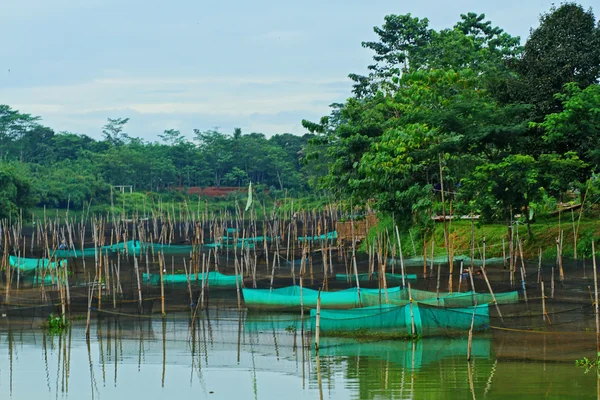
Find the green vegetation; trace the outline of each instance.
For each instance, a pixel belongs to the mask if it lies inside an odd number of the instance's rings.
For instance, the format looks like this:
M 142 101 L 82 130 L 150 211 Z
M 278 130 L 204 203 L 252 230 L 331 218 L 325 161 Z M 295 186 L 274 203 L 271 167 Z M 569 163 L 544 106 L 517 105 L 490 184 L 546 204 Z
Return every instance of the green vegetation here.
M 68 321 L 67 323 L 65 319 L 64 321 L 62 316 L 57 316 L 53 314 L 50 314 L 48 318 L 47 324 L 47 328 L 50 334 L 59 334 L 65 331 L 68 327 Z
M 598 369 L 600 366 L 599 359 L 600 361 L 600 353 L 598 353 L 597 357 L 594 359 L 587 359 L 589 358 L 585 357 L 582 359 L 575 360 L 576 367 L 577 366 L 579 366 L 585 368 L 585 373 L 587 373 L 593 369 Z
M 514 223 L 515 214 L 525 215 L 524 222 L 528 227 L 548 205 L 566 201 L 569 194 L 595 203 L 600 186 L 598 178 L 600 127 L 600 28 L 593 13 L 574 3 L 565 3 L 541 16 L 540 23 L 522 47 L 520 41 L 485 19 L 485 15 L 463 14 L 454 27 L 437 31 L 429 28 L 429 21 L 408 15 L 389 15 L 382 26 L 374 28 L 379 40 L 361 44 L 375 53 L 367 75 L 350 74 L 354 82 L 354 95 L 343 104 L 334 105 L 332 113 L 318 122 L 303 121 L 304 126 L 318 137 L 308 145 L 307 156 L 328 165 L 327 174 L 319 180 L 321 186 L 356 204 L 370 203 L 373 208 L 391 215 L 405 230 L 410 226 L 433 230 L 432 215 L 480 214 L 484 222 Z
M 488 256 L 500 256 L 502 239 L 519 230 L 527 255 L 536 255 L 539 247 L 551 258 L 554 238 L 564 231 L 564 256 L 572 254 L 570 232 L 577 229 L 579 254 L 588 254 L 592 238 L 598 236 L 593 220 L 597 213 L 594 206 L 600 198 L 600 83 L 600 26 L 592 11 L 574 3 L 563 3 L 541 16 L 539 25 L 524 43 L 474 12 L 461 15 L 454 27 L 438 30 L 430 29 L 428 19 L 405 15 L 387 15 L 382 26 L 373 28 L 378 39 L 361 45 L 375 53 L 367 75 L 349 74 L 354 83 L 352 96 L 343 103 L 332 104 L 331 114 L 316 122 L 302 121 L 308 133 L 301 137 L 284 133 L 268 138 L 259 133 L 244 134 L 239 128 L 228 134 L 215 130 L 194 130 L 191 142 L 182 132 L 167 128 L 160 136 L 161 142 L 149 142 L 127 135 L 128 118 L 108 118 L 100 141 L 81 134 L 54 131 L 42 125 L 40 118 L 0 105 L 0 218 L 21 214 L 21 209 L 67 209 L 87 213 L 117 213 L 145 215 L 167 211 L 176 216 L 191 211 L 239 210 L 246 194 L 234 192 L 218 200 L 177 192 L 173 187 L 245 186 L 251 181 L 255 186 L 257 215 L 267 215 L 274 207 L 286 211 L 323 208 L 328 204 L 339 203 L 354 216 L 357 209 L 374 209 L 380 214 L 381 228 L 392 234 L 396 224 L 401 228 L 404 251 L 421 254 L 424 238 L 442 245 L 451 233 L 456 251 L 468 250 L 471 223 L 455 219 L 442 230 L 432 217 L 446 215 L 480 215 L 475 235 L 488 238 Z M 583 212 L 566 213 L 557 224 L 556 210 L 583 203 Z M 111 189 L 115 185 L 131 185 L 136 192 L 127 195 Z
M 303 148 L 312 135 L 297 136 L 285 133 L 268 138 L 259 133 L 243 134 L 238 128 L 230 136 L 215 130 L 204 131 L 194 130 L 194 141 L 187 140 L 181 132 L 171 129 L 165 130 L 160 143 L 147 142 L 139 138 L 130 137 L 126 132 L 128 118 L 109 119 L 103 130 L 104 139 L 95 140 L 85 135 L 65 132 L 58 133 L 40 124 L 40 118 L 11 109 L 8 105 L 0 105 L 0 218 L 18 214 L 20 209 L 34 206 L 100 213 L 110 210 L 127 212 L 155 210 L 172 202 L 181 204 L 184 200 L 197 206 L 198 196 L 187 196 L 173 188 L 224 186 L 246 187 L 251 180 L 258 194 L 268 189 L 275 198 L 281 193 L 292 195 L 309 190 L 301 157 Z M 135 193 L 124 195 L 110 186 L 131 185 Z M 227 200 L 236 200 L 237 194 L 231 193 Z M 235 212 L 235 202 L 231 201 L 230 208 Z

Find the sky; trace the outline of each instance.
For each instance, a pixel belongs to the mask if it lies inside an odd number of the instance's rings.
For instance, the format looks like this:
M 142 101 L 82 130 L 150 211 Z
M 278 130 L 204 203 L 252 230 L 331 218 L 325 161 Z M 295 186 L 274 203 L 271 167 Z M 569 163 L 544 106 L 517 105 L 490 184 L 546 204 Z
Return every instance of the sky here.
M 385 15 L 410 13 L 414 16 L 427 17 L 433 29 L 449 28 L 459 20 L 461 12 L 484 13 L 491 22 L 525 41 L 531 27 L 537 27 L 539 15 L 550 9 L 553 0 L 423 0 L 419 1 L 359 0 L 256 0 L 252 1 L 232 0 L 211 1 L 205 0 L 0 0 L 0 35 L 4 38 L 0 58 L 0 102 L 20 111 L 43 117 L 41 122 L 57 131 L 82 133 L 98 139 L 108 118 L 130 118 L 125 132 L 152 142 L 166 129 L 178 129 L 189 138 L 193 138 L 193 129 L 208 130 L 216 127 L 227 134 L 240 126 L 245 133 L 260 132 L 268 136 L 279 133 L 303 134 L 302 119 L 315 121 L 328 114 L 330 103 L 342 102 L 351 95 L 351 82 L 347 77 L 349 73 L 365 73 L 373 54 L 360 46 L 362 42 L 376 39 L 372 27 L 382 24 Z M 581 0 L 581 4 L 600 13 L 600 0 Z

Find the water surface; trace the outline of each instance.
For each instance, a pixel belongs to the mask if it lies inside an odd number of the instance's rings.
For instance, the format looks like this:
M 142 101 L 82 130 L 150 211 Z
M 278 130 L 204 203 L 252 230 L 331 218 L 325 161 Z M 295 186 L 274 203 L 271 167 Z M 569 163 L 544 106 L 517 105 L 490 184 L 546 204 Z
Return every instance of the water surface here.
M 313 351 L 312 337 L 302 337 L 302 325 L 291 315 L 270 316 L 251 314 L 239 316 L 234 310 L 212 310 L 208 317 L 197 319 L 192 326 L 188 315 L 170 315 L 166 318 L 104 318 L 93 321 L 89 341 L 85 340 L 85 321 L 76 321 L 70 330 L 60 335 L 50 335 L 36 327 L 1 324 L 0 333 L 0 394 L 3 399 L 157 399 L 180 398 L 239 399 L 466 399 L 597 398 L 597 376 L 574 366 L 573 360 L 589 348 L 590 334 L 583 339 L 570 336 L 538 335 L 534 337 L 513 333 L 485 334 L 474 338 L 471 363 L 466 362 L 467 338 L 424 339 L 417 342 L 390 341 L 374 342 L 322 338 L 319 355 Z

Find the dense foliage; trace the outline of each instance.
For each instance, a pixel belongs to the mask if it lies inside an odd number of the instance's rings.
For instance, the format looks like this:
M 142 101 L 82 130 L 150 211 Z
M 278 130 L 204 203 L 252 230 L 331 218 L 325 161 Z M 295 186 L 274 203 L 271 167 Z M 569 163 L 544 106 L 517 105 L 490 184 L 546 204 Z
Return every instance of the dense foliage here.
M 533 30 L 525 44 L 485 19 L 484 15 L 464 14 L 454 27 L 437 31 L 429 28 L 429 21 L 408 15 L 389 15 L 382 26 L 374 28 L 379 40 L 361 44 L 375 53 L 367 75 L 349 74 L 354 83 L 353 96 L 343 104 L 337 104 L 330 115 L 317 122 L 303 121 L 304 127 L 317 135 L 306 151 L 316 166 L 328 163 L 327 174 L 319 179 L 321 186 L 359 204 L 369 202 L 375 207 L 409 223 L 425 226 L 433 213 L 440 215 L 451 206 L 454 212 L 481 214 L 487 220 L 510 221 L 515 214 L 525 214 L 528 223 L 542 204 L 564 200 L 566 194 L 582 194 L 588 186 L 599 186 L 596 177 L 600 163 L 600 26 L 592 12 L 572 3 L 565 3 L 541 16 L 539 27 Z
M 112 185 L 132 185 L 137 191 L 169 191 L 172 187 L 245 186 L 250 181 L 278 190 L 300 191 L 319 188 L 354 205 L 370 205 L 408 224 L 427 227 L 433 215 L 447 213 L 480 213 L 484 220 L 511 221 L 515 214 L 525 215 L 528 223 L 540 209 L 572 197 L 600 193 L 600 83 L 600 25 L 592 11 L 573 3 L 564 3 L 540 16 L 540 24 L 524 43 L 487 20 L 483 14 L 464 13 L 453 27 L 437 31 L 429 27 L 429 20 L 406 15 L 387 15 L 382 26 L 373 28 L 379 40 L 361 43 L 363 47 L 374 52 L 372 65 L 367 66 L 367 75 L 349 74 L 354 83 L 352 96 L 343 103 L 332 104 L 332 113 L 317 122 L 303 121 L 307 135 L 280 134 L 267 138 L 261 133 L 243 134 L 239 128 L 228 134 L 215 130 L 194 130 L 191 142 L 180 130 L 166 129 L 158 142 L 150 142 L 127 135 L 128 118 L 108 118 L 101 141 L 85 135 L 55 131 L 42 125 L 39 118 L 0 104 L 0 218 L 27 206 L 78 207 L 90 202 L 109 203 Z
M 40 123 L 40 118 L 14 110 L 6 105 L 0 105 L 0 217 L 6 217 L 22 208 L 35 205 L 52 207 L 81 209 L 86 203 L 105 204 L 110 203 L 111 185 L 132 185 L 136 191 L 170 192 L 173 187 L 246 186 L 250 181 L 277 190 L 301 191 L 308 189 L 301 162 L 302 150 L 312 135 L 279 134 L 268 138 L 259 133 L 244 134 L 237 128 L 231 136 L 215 130 L 194 130 L 194 140 L 189 142 L 180 131 L 168 129 L 160 136 L 161 142 L 148 142 L 126 134 L 128 118 L 109 118 L 103 129 L 103 140 L 95 140 L 87 135 L 64 132 L 57 133 Z

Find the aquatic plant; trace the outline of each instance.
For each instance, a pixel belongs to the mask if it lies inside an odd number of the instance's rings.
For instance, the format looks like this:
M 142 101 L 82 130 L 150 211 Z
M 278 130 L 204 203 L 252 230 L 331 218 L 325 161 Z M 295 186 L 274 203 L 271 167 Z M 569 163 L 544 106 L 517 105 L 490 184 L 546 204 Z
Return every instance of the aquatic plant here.
M 64 318 L 63 320 L 63 316 L 57 316 L 53 314 L 50 314 L 47 321 L 48 325 L 48 331 L 52 334 L 57 334 L 61 333 L 65 330 L 66 330 L 68 326 L 68 322 Z
M 587 359 L 589 358 L 585 357 L 582 359 L 575 360 L 575 364 L 578 366 L 585 368 L 585 373 L 587 373 L 594 368 L 597 369 L 600 367 L 600 352 L 598 352 L 596 359 Z

